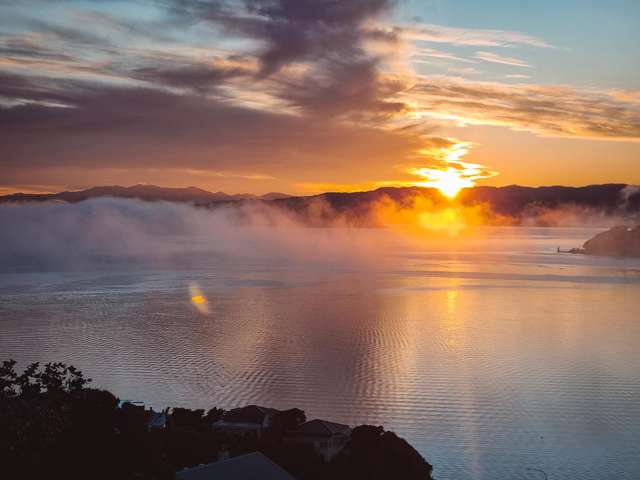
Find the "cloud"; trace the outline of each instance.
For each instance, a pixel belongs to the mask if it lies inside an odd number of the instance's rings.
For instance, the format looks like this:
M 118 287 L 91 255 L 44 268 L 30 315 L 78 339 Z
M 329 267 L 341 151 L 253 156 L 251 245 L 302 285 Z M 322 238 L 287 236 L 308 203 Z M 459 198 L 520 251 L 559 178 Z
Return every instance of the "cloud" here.
M 530 65 L 524 61 L 516 58 L 503 56 L 495 53 L 483 51 L 480 51 L 475 53 L 475 58 L 486 62 L 507 65 L 521 67 L 530 67 Z
M 450 67 L 446 69 L 450 73 L 458 75 L 478 75 L 482 72 L 472 67 Z
M 387 98 L 395 91 L 393 85 L 382 78 L 378 68 L 380 57 L 365 45 L 371 40 L 393 43 L 394 39 L 383 35 L 370 25 L 381 14 L 389 10 L 394 2 L 390 0 L 345 0 L 338 2 L 331 0 L 247 0 L 243 6 L 218 2 L 212 4 L 188 1 L 178 2 L 181 8 L 195 17 L 218 26 L 235 35 L 244 36 L 259 43 L 255 53 L 260 65 L 259 78 L 267 79 L 265 89 L 285 102 L 308 113 L 318 113 L 324 116 L 340 116 L 351 113 L 362 120 L 364 114 L 370 113 L 372 118 L 383 117 L 403 110 L 404 106 Z M 298 73 L 290 74 L 285 69 L 290 66 L 298 66 Z
M 78 33 L 78 27 L 30 23 L 55 38 L 55 49 L 69 54 L 52 64 L 50 58 L 14 58 L 22 67 L 0 75 L 1 103 L 11 108 L 0 108 L 1 169 L 4 182 L 24 183 L 24 168 L 35 167 L 43 176 L 53 167 L 104 169 L 165 169 L 262 172 L 269 177 L 311 174 L 303 167 L 341 166 L 364 159 L 379 167 L 410 155 L 421 144 L 420 136 L 391 132 L 385 121 L 403 113 L 407 106 L 393 98 L 409 86 L 402 79 L 381 71 L 383 61 L 380 50 L 369 49 L 370 41 L 392 44 L 394 40 L 375 30 L 375 19 L 393 5 L 387 0 L 210 2 L 197 0 L 158 0 L 167 34 L 128 43 L 136 21 L 78 12 L 76 18 L 96 18 L 96 28 L 85 37 Z M 225 38 L 233 37 L 237 46 L 226 52 L 214 45 L 194 47 L 193 38 L 167 42 L 167 37 L 194 28 L 206 31 L 213 44 L 223 31 Z M 104 36 L 110 40 L 94 50 L 93 45 Z M 107 59 L 97 58 L 90 53 L 108 53 Z
M 423 47 L 417 47 L 413 49 L 412 61 L 415 62 L 427 61 L 431 58 L 446 60 L 465 63 L 473 63 L 473 60 L 467 59 L 459 56 L 452 53 L 434 49 Z
M 201 63 L 185 64 L 184 62 L 179 66 L 166 66 L 156 65 L 148 67 L 143 67 L 132 70 L 131 75 L 135 78 L 147 81 L 153 84 L 157 84 L 189 90 L 203 94 L 208 93 L 235 78 L 248 76 L 252 73 L 250 69 L 239 66 L 231 66 Z
M 402 87 L 397 80 L 390 80 L 381 74 L 382 53 L 372 47 L 372 43 L 393 45 L 397 39 L 376 28 L 376 20 L 395 3 L 390 0 L 348 0 L 337 2 L 330 0 L 249 0 L 243 3 L 225 2 L 212 3 L 186 0 L 172 4 L 175 10 L 216 27 L 230 34 L 256 42 L 255 47 L 248 47 L 259 63 L 256 82 L 261 85 L 261 91 L 299 112 L 311 115 L 362 120 L 384 118 L 402 111 L 404 106 L 389 98 Z
M 0 55 L 4 58 L 32 58 L 59 61 L 71 61 L 72 57 L 51 47 L 45 43 L 42 35 L 16 35 L 14 36 L 8 36 L 4 38 L 0 38 Z
M 398 132 L 361 125 L 328 122 L 324 119 L 242 107 L 226 101 L 146 87 L 93 87 L 83 84 L 76 88 L 59 90 L 57 83 L 48 81 L 42 84 L 11 77 L 4 80 L 21 97 L 32 101 L 6 109 L 0 109 L 0 169 L 3 182 L 31 184 L 26 175 L 46 177 L 52 168 L 84 168 L 92 170 L 126 168 L 133 172 L 143 168 L 220 171 L 256 172 L 273 177 L 296 178 L 301 181 L 316 175 L 318 170 L 328 170 L 337 175 L 346 174 L 353 176 L 359 171 L 387 169 L 397 161 L 409 157 L 423 146 L 423 139 L 414 132 Z M 71 108 L 53 108 L 44 101 L 65 102 Z M 312 102 L 311 97 L 299 101 Z
M 422 78 L 407 94 L 411 98 L 417 112 L 434 118 L 455 119 L 460 122 L 484 125 L 499 125 L 549 136 L 640 140 L 640 104 L 623 100 L 611 92 L 594 89 L 581 89 L 563 85 L 513 84 L 475 81 L 452 77 L 432 76 Z
M 279 87 L 289 103 L 315 115 L 335 117 L 351 113 L 351 118 L 378 120 L 396 116 L 406 111 L 406 105 L 402 102 L 392 100 L 393 95 L 406 89 L 407 85 L 400 79 L 380 75 L 378 68 L 378 60 L 369 58 L 360 61 L 350 60 L 343 62 L 335 59 L 326 65 L 322 64 L 318 69 L 313 69 L 299 79 L 291 78 L 284 79 Z
M 408 25 L 404 26 L 399 29 L 403 37 L 413 41 L 418 41 L 448 44 L 462 46 L 495 47 L 508 47 L 518 45 L 524 45 L 541 48 L 552 48 L 552 45 L 541 39 L 521 32 L 508 31 L 491 29 L 480 29 L 460 28 L 431 24 L 421 24 L 419 25 Z

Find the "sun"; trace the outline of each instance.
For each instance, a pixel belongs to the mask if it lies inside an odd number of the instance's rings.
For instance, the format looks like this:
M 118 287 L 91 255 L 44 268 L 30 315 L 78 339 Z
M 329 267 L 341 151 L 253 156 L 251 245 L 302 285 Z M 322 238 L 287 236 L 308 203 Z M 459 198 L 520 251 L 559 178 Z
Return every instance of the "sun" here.
M 475 185 L 476 176 L 469 173 L 471 171 L 476 172 L 475 165 L 457 161 L 449 161 L 447 165 L 415 168 L 410 170 L 410 173 L 428 180 L 416 183 L 416 185 L 425 187 L 436 188 L 446 197 L 452 199 L 464 188 L 471 187 Z
M 407 169 L 408 173 L 422 178 L 423 180 L 415 183 L 415 185 L 423 187 L 436 188 L 446 197 L 450 199 L 455 198 L 462 189 L 474 186 L 478 180 L 490 178 L 498 174 L 498 173 L 482 165 L 472 163 L 464 162 L 459 159 L 468 153 L 468 145 L 463 143 L 459 143 L 442 150 L 445 152 L 437 152 L 436 157 L 440 157 L 436 163 L 425 167 L 416 167 Z
M 460 191 L 468 186 L 467 182 L 456 176 L 452 176 L 450 177 L 441 178 L 437 183 L 436 188 L 444 195 L 449 198 L 455 198 Z

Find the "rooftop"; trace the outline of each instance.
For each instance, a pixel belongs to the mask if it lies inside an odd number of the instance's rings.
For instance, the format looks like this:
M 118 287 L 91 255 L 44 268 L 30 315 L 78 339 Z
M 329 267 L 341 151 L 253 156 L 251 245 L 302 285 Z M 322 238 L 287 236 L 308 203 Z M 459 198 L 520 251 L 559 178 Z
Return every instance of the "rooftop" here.
M 349 425 L 340 424 L 318 419 L 316 419 L 303 423 L 290 433 L 319 436 L 332 436 L 338 434 L 347 434 L 350 430 Z
M 244 455 L 218 462 L 186 469 L 180 471 L 176 473 L 176 480 L 292 480 L 296 480 L 291 475 L 260 452 L 254 452 L 249 454 Z

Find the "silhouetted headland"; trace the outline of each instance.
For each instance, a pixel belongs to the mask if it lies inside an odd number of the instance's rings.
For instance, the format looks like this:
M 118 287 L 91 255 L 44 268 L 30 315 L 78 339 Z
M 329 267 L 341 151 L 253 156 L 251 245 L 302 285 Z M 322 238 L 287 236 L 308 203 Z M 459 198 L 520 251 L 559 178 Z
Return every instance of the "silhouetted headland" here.
M 576 248 L 569 250 L 569 253 L 573 253 L 593 255 L 624 257 L 640 257 L 640 225 L 635 227 L 617 226 L 598 234 L 584 243 L 583 248 Z

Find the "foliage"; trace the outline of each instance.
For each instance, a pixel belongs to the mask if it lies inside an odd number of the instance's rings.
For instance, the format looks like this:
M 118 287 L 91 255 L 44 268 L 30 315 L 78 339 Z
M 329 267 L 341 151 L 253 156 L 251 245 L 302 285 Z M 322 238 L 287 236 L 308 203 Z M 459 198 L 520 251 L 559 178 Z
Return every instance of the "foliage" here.
M 78 479 L 167 480 L 175 478 L 175 472 L 186 467 L 216 461 L 221 450 L 228 450 L 232 456 L 259 450 L 298 478 L 306 480 L 335 479 L 413 479 L 427 480 L 431 478 L 431 466 L 405 441 L 379 427 L 363 426 L 355 428 L 351 439 L 344 450 L 331 463 L 325 463 L 310 445 L 287 444 L 284 440 L 285 432 L 306 421 L 305 412 L 296 408 L 280 412 L 274 418 L 272 427 L 261 436 L 249 435 L 243 436 L 229 435 L 212 427 L 212 423 L 222 418 L 224 410 L 215 407 L 208 411 L 172 408 L 164 429 L 149 429 L 148 422 L 153 412 L 129 403 L 120 406 L 117 398 L 109 392 L 88 387 L 89 382 L 78 369 L 61 363 L 30 364 L 20 374 L 15 371 L 16 361 L 10 360 L 0 364 L 0 457 L 2 461 L 2 478 L 12 479 L 51 478 Z
M 331 463 L 332 478 L 340 479 L 365 480 L 381 480 L 391 478 L 414 479 L 431 479 L 432 466 L 407 442 L 392 432 L 386 431 L 381 426 L 361 425 L 352 430 L 351 438 L 346 447 Z

